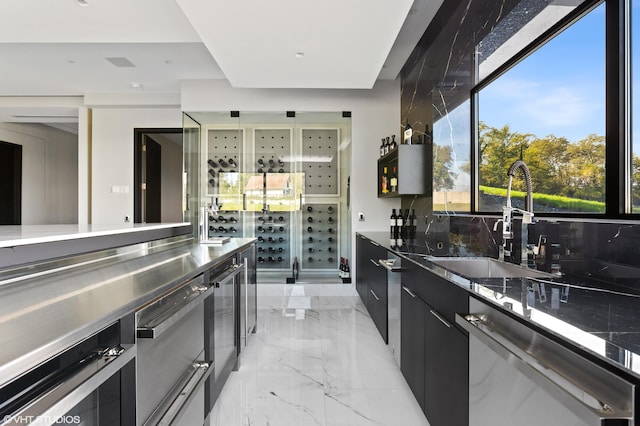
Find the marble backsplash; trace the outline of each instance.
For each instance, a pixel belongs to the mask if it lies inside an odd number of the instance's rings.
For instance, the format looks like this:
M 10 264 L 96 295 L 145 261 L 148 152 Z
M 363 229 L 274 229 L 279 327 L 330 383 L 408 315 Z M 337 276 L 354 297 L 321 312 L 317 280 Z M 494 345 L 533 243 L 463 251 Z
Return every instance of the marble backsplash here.
M 529 267 L 548 272 L 560 272 L 575 284 L 640 294 L 640 222 L 539 218 L 532 224 L 527 225 L 528 244 L 537 254 L 529 253 Z M 495 226 L 498 216 L 448 215 L 432 214 L 427 217 L 425 230 L 408 249 L 417 252 L 439 256 L 486 256 L 498 258 L 502 239 L 502 223 Z M 521 264 L 521 220 L 515 219 L 514 224 L 514 233 L 512 258 L 507 260 Z

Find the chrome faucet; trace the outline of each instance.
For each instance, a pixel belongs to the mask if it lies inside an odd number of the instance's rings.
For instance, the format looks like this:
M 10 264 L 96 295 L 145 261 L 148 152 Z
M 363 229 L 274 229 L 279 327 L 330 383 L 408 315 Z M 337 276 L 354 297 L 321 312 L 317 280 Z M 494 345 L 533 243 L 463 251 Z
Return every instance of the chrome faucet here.
M 531 175 L 528 167 L 523 160 L 517 160 L 508 168 L 508 182 L 506 206 L 503 207 L 503 214 L 502 219 L 497 222 L 496 225 L 501 221 L 503 222 L 503 246 L 500 252 L 500 260 L 504 260 L 505 255 L 511 255 L 511 241 L 513 237 L 512 225 L 513 221 L 513 213 L 516 212 L 522 214 L 521 238 L 521 265 L 528 266 L 528 255 L 530 251 L 528 244 L 528 232 L 527 225 L 533 222 L 534 217 Z M 517 170 L 521 170 L 523 176 L 525 180 L 526 189 L 525 210 L 513 207 L 511 200 L 511 192 L 512 182 Z

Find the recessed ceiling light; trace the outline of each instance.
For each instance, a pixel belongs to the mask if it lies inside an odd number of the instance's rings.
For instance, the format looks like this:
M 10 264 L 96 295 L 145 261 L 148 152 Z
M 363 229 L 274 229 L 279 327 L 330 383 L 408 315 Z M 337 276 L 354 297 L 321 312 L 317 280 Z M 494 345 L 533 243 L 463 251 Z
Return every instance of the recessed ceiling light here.
M 88 0 L 76 0 L 76 2 L 79 6 L 86 7 L 90 6 L 90 4 L 86 1 Z
M 297 57 L 295 58 L 303 58 L 305 55 L 305 53 L 301 51 L 297 52 L 296 52 L 295 56 Z
M 130 85 L 132 88 L 137 89 L 141 88 L 143 86 L 138 82 L 131 82 Z

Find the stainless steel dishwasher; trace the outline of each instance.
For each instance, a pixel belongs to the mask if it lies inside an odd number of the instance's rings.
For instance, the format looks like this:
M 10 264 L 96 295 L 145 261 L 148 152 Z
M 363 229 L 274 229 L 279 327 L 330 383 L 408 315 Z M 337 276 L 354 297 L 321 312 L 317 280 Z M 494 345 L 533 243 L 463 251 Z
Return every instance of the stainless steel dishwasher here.
M 581 425 L 617 426 L 634 424 L 634 385 L 503 313 L 475 299 L 470 297 L 470 310 L 472 314 L 464 316 L 456 315 L 456 321 L 469 332 L 469 426 L 517 425 L 521 426 L 548 425 L 576 426 Z
M 396 363 L 400 368 L 401 360 L 401 295 L 402 291 L 401 276 L 401 258 L 389 252 L 386 259 L 382 259 L 378 262 L 387 270 L 387 293 L 388 315 L 388 345 L 393 354 Z

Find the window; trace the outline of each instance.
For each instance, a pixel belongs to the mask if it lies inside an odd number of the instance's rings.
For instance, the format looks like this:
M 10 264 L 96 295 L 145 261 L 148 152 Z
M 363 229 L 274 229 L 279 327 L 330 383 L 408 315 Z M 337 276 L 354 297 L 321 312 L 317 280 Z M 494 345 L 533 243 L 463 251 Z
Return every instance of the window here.
M 631 147 L 630 163 L 631 189 L 630 187 L 632 211 L 634 213 L 640 213 L 640 108 L 640 30 L 636 30 L 637 26 L 640 22 L 640 1 L 636 0 L 631 0 L 631 21 L 632 25 L 631 36 L 631 65 L 632 69 L 631 80 Z
M 479 186 L 478 211 L 497 212 L 505 203 L 508 166 L 521 157 L 531 170 L 534 196 L 534 210 L 538 212 L 605 213 L 605 5 L 600 4 L 478 92 L 477 100 L 478 122 L 478 180 Z M 518 177 L 514 181 L 512 190 L 524 191 L 524 181 Z M 524 200 L 517 192 L 512 194 L 515 206 L 524 207 L 515 199 Z

